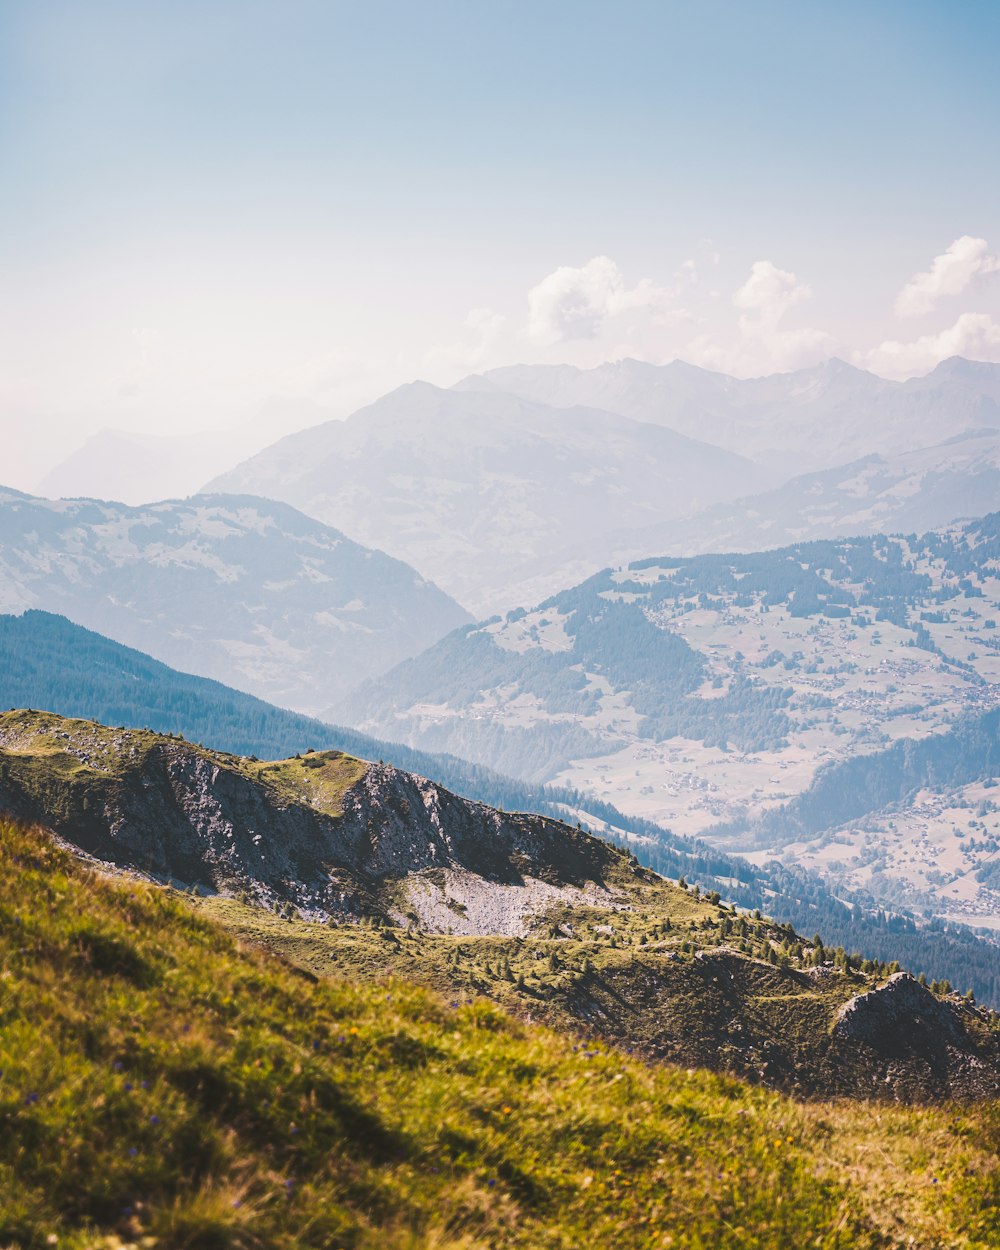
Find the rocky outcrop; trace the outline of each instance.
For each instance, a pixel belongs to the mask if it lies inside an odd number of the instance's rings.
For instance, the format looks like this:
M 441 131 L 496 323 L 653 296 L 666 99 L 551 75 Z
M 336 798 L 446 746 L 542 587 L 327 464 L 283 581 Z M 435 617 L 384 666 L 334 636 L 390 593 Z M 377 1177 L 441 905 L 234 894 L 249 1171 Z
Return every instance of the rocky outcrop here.
M 540 815 L 504 812 L 459 797 L 428 780 L 385 765 L 350 761 L 336 752 L 315 753 L 291 767 L 301 772 L 291 787 L 281 765 L 254 770 L 243 760 L 172 739 L 39 715 L 39 736 L 25 740 L 23 726 L 14 751 L 0 733 L 0 810 L 46 826 L 68 842 L 97 859 L 203 889 L 249 894 L 261 903 L 287 902 L 312 915 L 406 914 L 397 883 L 444 871 L 462 882 L 517 889 L 530 880 L 546 887 L 509 895 L 512 916 L 549 907 L 559 891 L 602 890 L 606 871 L 625 862 L 622 853 L 578 830 Z M 310 784 L 336 791 L 336 803 L 310 802 Z M 329 775 L 342 779 L 345 768 L 355 779 L 338 790 Z M 418 891 L 422 901 L 436 894 L 425 879 Z M 495 907 L 477 907 L 471 914 L 494 915 Z M 463 931 L 481 931 L 467 916 Z M 53 738 L 61 749 L 51 755 Z
M 849 999 L 836 1013 L 831 1030 L 835 1054 L 864 1074 L 865 1092 L 876 1094 L 889 1089 L 897 1096 L 906 1098 L 996 1096 L 1000 1093 L 1000 1039 L 996 1033 L 982 1029 L 983 1019 L 956 998 L 937 996 L 904 971 L 893 975 L 884 985 Z
M 886 1052 L 912 1047 L 929 1034 L 956 1042 L 961 1037 L 953 1009 L 909 974 L 901 972 L 891 976 L 885 985 L 856 996 L 843 1005 L 837 1013 L 832 1029 L 835 1037 L 864 1043 Z

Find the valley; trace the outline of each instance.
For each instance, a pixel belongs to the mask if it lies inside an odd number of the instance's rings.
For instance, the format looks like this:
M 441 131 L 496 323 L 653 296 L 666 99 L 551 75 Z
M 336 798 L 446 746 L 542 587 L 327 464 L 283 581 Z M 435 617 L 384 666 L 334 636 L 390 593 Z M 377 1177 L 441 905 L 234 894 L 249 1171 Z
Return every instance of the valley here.
M 918 832 L 908 841 L 905 805 L 894 812 L 903 848 L 882 864 L 871 850 L 864 853 L 869 872 L 852 863 L 866 840 L 862 825 L 839 831 L 820 820 L 810 831 L 854 847 L 848 854 L 756 841 L 755 821 L 807 791 L 818 771 L 904 743 L 927 741 L 1000 705 L 1000 657 L 995 636 L 1000 607 L 996 515 L 927 535 L 819 542 L 756 555 L 642 561 L 602 574 L 535 607 L 454 634 L 379 682 L 363 687 L 346 708 L 366 730 L 474 759 L 490 758 L 508 771 L 587 791 L 630 814 L 727 848 L 808 863 L 836 881 L 863 883 L 882 897 L 989 924 L 997 906 L 988 870 L 997 852 L 986 837 L 963 863 L 943 851 L 928 855 L 921 878 L 911 880 L 900 858 L 918 853 Z

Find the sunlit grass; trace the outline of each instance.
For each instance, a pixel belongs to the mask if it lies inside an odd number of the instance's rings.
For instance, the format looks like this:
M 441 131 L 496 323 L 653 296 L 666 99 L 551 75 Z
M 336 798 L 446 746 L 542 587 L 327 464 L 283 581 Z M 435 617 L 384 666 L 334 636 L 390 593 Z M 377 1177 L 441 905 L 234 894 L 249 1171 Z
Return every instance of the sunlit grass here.
M 488 1001 L 457 1002 L 401 980 L 319 978 L 256 952 L 168 890 L 96 876 L 53 847 L 44 835 L 4 824 L 0 831 L 0 1245 L 22 1247 L 139 1245 L 213 1250 L 217 1247 L 354 1247 L 360 1250 L 469 1250 L 473 1247 L 871 1247 L 894 1245 L 994 1247 L 1000 1130 L 995 1109 L 877 1109 L 853 1103 L 807 1105 L 709 1073 L 647 1066 L 610 1048 L 524 1024 Z

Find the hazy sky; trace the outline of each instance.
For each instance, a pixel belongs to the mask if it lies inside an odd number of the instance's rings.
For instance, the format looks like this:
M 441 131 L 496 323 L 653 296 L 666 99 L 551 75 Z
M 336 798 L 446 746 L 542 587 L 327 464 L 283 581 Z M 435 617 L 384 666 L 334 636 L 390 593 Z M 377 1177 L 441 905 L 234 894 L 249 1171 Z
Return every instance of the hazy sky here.
M 449 384 L 467 372 L 521 360 L 591 363 L 628 354 L 659 362 L 679 357 L 743 375 L 790 369 L 836 354 L 892 377 L 922 372 L 950 353 L 1000 361 L 999 3 L 817 1 L 475 0 L 337 3 L 333 0 L 1 0 L 0 5 L 0 415 L 5 449 L 0 481 L 29 490 L 45 470 L 102 426 L 164 433 L 216 428 L 255 417 L 280 428 L 309 422 L 312 406 L 341 413 L 414 376 Z

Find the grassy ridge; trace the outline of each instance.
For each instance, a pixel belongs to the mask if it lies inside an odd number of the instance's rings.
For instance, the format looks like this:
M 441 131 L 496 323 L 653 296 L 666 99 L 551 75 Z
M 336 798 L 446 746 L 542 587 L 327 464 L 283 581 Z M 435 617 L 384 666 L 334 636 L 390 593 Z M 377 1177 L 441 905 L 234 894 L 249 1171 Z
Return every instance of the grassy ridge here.
M 774 1247 L 991 1246 L 1000 1192 L 1000 1119 L 995 1108 L 913 1110 L 848 1104 L 803 1104 L 708 1073 L 648 1067 L 617 1053 L 523 1025 L 482 1000 L 460 1006 L 398 980 L 362 983 L 310 977 L 248 948 L 169 892 L 144 883 L 101 878 L 81 867 L 41 834 L 3 823 L 0 840 L 0 1244 L 17 1246 L 332 1247 L 439 1250 L 480 1247 Z

